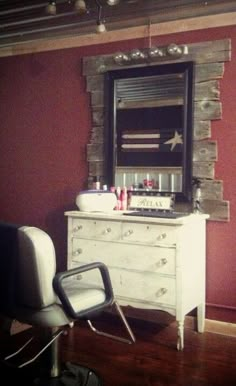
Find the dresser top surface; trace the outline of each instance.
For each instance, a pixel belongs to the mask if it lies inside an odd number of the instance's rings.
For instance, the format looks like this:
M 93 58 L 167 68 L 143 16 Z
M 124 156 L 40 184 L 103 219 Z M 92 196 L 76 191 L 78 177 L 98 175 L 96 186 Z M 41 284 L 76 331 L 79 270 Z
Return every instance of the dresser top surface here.
M 75 210 L 77 211 L 67 211 L 63 214 L 68 217 L 88 219 L 105 220 L 120 221 L 124 222 L 141 223 L 150 223 L 178 225 L 186 224 L 198 221 L 202 221 L 209 218 L 209 214 L 191 214 L 183 216 L 184 217 L 174 218 L 147 217 L 141 216 L 127 216 L 123 214 L 128 212 L 126 211 L 96 212 L 85 212 Z

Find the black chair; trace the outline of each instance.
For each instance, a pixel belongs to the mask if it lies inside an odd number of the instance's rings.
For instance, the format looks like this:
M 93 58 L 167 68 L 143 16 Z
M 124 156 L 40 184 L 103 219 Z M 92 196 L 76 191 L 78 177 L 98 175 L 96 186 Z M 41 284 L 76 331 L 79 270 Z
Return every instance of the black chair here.
M 59 359 L 59 338 L 67 326 L 73 327 L 75 321 L 85 319 L 92 330 L 98 334 L 128 343 L 133 343 L 135 338 L 121 309 L 114 296 L 108 269 L 105 265 L 99 262 L 86 265 L 60 273 L 56 273 L 56 257 L 53 242 L 49 235 L 41 229 L 30 226 L 17 226 L 0 222 L 0 238 L 1 262 L 0 285 L 0 314 L 2 318 L 6 318 L 28 324 L 34 327 L 38 327 L 46 333 L 48 340 L 40 351 L 30 359 L 16 366 L 20 369 L 47 355 L 47 373 L 43 373 L 43 379 L 38 378 L 34 383 L 38 385 L 84 385 L 100 385 L 99 377 L 91 369 L 71 363 L 63 364 Z M 94 326 L 90 319 L 114 305 L 128 333 L 129 339 L 98 330 Z M 20 349 L 4 358 L 4 363 L 11 364 L 13 360 L 22 354 L 32 339 L 31 337 Z M 83 274 L 84 280 L 78 280 Z

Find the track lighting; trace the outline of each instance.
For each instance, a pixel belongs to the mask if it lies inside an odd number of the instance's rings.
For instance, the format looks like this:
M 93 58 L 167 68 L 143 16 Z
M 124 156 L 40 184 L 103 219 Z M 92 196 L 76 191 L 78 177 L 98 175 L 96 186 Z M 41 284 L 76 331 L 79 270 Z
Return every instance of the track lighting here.
M 97 22 L 97 26 L 96 30 L 98 33 L 102 33 L 106 32 L 106 27 L 104 23 L 102 22 Z
M 74 7 L 77 12 L 81 14 L 87 12 L 87 8 L 86 4 L 84 0 L 76 0 L 74 4 Z
M 104 20 L 102 18 L 102 12 L 104 4 L 106 4 L 109 6 L 113 6 L 117 5 L 120 1 L 121 0 L 106 0 L 106 3 L 101 1 L 102 0 L 94 0 L 93 2 L 97 7 L 97 23 L 96 30 L 99 34 L 100 33 L 106 32 L 106 28 Z M 91 7 L 92 12 L 93 11 L 92 6 L 92 1 L 80 0 L 69 0 L 65 1 L 58 1 L 58 9 L 60 4 L 60 7 L 62 3 L 68 3 L 68 7 L 71 7 L 73 5 L 75 11 L 79 13 L 79 14 L 83 14 L 89 12 L 88 7 L 88 3 Z M 56 0 L 50 0 L 47 5 L 46 8 L 46 13 L 49 15 L 56 15 L 57 13 L 57 7 Z
M 107 4 L 111 6 L 117 5 L 120 1 L 121 0 L 107 0 Z
M 49 1 L 49 3 L 46 7 L 46 13 L 50 15 L 56 15 L 57 11 L 56 5 L 56 1 Z

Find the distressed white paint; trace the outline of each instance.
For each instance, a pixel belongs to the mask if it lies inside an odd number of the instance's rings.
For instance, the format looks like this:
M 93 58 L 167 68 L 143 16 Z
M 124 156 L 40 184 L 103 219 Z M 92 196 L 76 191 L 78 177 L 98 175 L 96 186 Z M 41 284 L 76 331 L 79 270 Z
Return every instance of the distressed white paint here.
M 98 213 L 88 213 L 76 211 L 64 213 L 68 218 L 68 268 L 96 261 L 104 262 L 108 266 L 115 295 L 121 305 L 128 305 L 139 308 L 162 310 L 168 312 L 176 317 L 178 329 L 177 349 L 182 350 L 184 346 L 184 323 L 185 315 L 197 307 L 198 332 L 204 332 L 205 308 L 205 226 L 208 215 L 197 215 L 193 214 L 177 219 L 149 218 L 123 216 L 122 212 Z M 78 278 L 94 285 L 99 285 L 98 277 L 92 272 L 87 276 Z

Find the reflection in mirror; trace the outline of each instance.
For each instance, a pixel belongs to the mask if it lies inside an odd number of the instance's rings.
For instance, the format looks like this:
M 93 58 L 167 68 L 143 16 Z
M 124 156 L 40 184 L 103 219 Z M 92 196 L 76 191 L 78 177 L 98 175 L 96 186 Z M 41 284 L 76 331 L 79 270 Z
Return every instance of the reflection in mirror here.
M 106 99 L 105 104 L 108 108 L 106 123 L 106 156 L 108 168 L 107 173 L 110 185 L 131 187 L 136 190 L 145 191 L 149 190 L 159 193 L 175 193 L 177 200 L 191 200 L 192 156 L 192 116 L 193 104 L 192 100 L 193 90 L 193 62 L 185 62 L 116 70 L 106 73 Z

